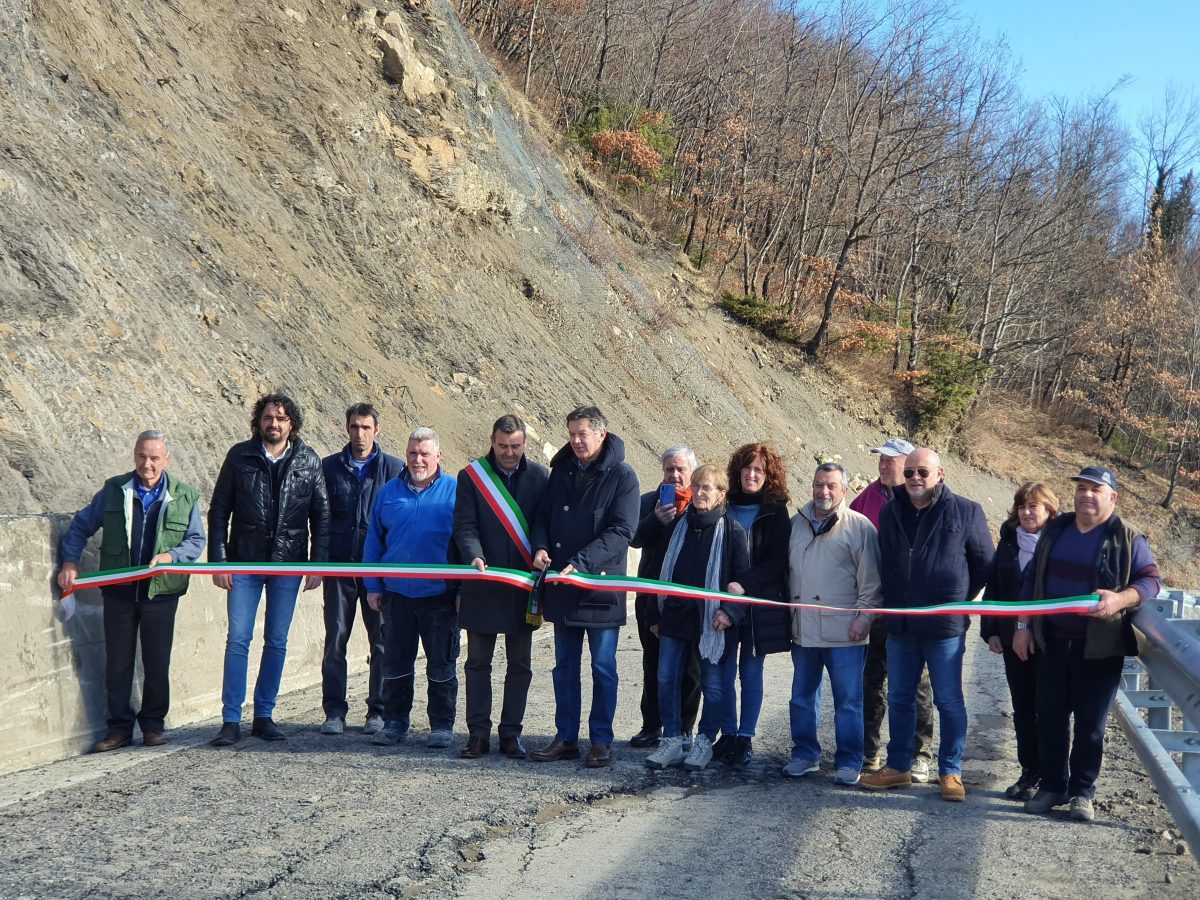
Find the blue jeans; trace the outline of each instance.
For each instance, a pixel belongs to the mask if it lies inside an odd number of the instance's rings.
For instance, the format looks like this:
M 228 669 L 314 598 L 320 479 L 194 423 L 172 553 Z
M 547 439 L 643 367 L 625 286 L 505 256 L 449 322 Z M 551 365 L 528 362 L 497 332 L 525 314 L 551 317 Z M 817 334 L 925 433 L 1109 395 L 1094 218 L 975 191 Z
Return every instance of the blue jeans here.
M 754 656 L 752 645 L 748 635 L 735 646 L 728 648 L 721 662 L 725 701 L 721 721 L 721 731 L 724 735 L 754 737 L 763 701 L 765 656 Z M 740 675 L 741 689 L 741 716 L 739 727 L 737 690 L 735 682 Z
M 938 760 L 940 774 L 961 774 L 967 729 L 967 716 L 962 687 L 962 663 L 965 647 L 965 636 L 940 639 L 889 635 L 887 641 L 888 671 L 888 708 L 890 736 L 887 751 L 887 766 L 902 772 L 911 771 L 914 749 L 914 732 L 916 720 L 916 693 L 922 665 L 928 665 L 934 700 L 940 719 L 940 738 Z
M 382 594 L 380 607 L 384 647 L 381 687 L 381 699 L 386 723 L 404 733 L 409 730 L 415 690 L 415 666 L 419 644 L 425 648 L 427 691 L 427 711 L 431 731 L 453 731 L 458 693 L 457 662 L 460 650 L 460 631 L 455 603 L 452 594 L 441 594 L 430 597 L 412 598 L 386 590 Z
M 834 702 L 834 717 L 836 744 L 835 764 L 837 768 L 862 769 L 864 748 L 863 677 L 866 654 L 866 645 L 820 648 L 792 647 L 791 653 L 794 668 L 790 706 L 790 721 L 793 744 L 792 758 L 819 761 L 821 753 L 817 732 L 820 703 L 820 690 L 823 670 L 828 670 Z
M 582 709 L 581 690 L 581 665 L 584 639 L 586 634 L 591 656 L 592 686 L 592 700 L 589 718 L 589 735 L 592 743 L 611 745 L 613 741 L 613 722 L 617 700 L 618 678 L 616 659 L 616 649 L 619 637 L 619 627 L 578 627 L 554 624 L 555 664 L 552 674 L 556 705 L 555 716 L 556 736 L 560 741 L 570 744 L 578 741 Z
M 662 635 L 659 639 L 658 699 L 664 737 L 677 737 L 683 733 L 681 687 L 684 674 L 696 646 L 694 642 L 684 641 Z M 724 684 L 721 665 L 699 658 L 700 681 L 703 698 L 703 709 L 697 730 L 711 739 L 715 739 L 720 727 L 720 720 L 724 710 Z
M 227 597 L 228 630 L 224 661 L 222 698 L 224 722 L 240 722 L 246 691 L 249 649 L 253 634 L 257 610 L 265 587 L 266 603 L 263 648 L 253 699 L 254 718 L 272 717 L 285 662 L 288 635 L 301 583 L 301 576 L 234 575 Z

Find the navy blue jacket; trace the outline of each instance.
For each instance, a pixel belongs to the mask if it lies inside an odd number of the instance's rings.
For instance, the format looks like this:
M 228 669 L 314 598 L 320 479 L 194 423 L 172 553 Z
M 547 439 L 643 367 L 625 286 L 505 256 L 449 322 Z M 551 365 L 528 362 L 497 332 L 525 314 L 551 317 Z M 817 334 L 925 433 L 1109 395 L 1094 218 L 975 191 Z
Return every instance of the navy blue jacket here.
M 581 574 L 626 574 L 627 550 L 638 526 L 639 488 L 636 474 L 624 460 L 624 445 L 620 438 L 609 432 L 595 462 L 581 471 L 569 443 L 552 458 L 546 491 L 534 523 L 532 538 L 534 550 L 545 549 L 551 557 L 551 569 L 558 570 L 571 563 Z M 626 623 L 626 596 L 624 591 L 594 591 L 557 584 L 547 585 L 544 596 L 544 616 L 549 622 L 579 627 L 615 627 Z
M 329 560 L 333 562 L 361 562 L 370 512 L 380 488 L 403 470 L 404 462 L 397 457 L 384 453 L 376 443 L 377 455 L 366 467 L 362 479 L 357 476 L 350 461 L 349 443 L 341 452 L 326 457 L 321 461 L 330 504 Z
M 913 507 L 906 491 L 898 490 L 881 512 L 879 530 L 883 608 L 913 608 L 970 600 L 983 588 L 992 569 L 994 548 L 983 510 L 979 503 L 954 495 L 946 484 L 941 484 L 937 499 L 921 515 L 914 540 L 910 543 L 903 526 L 903 512 Z M 922 638 L 948 638 L 964 634 L 969 626 L 969 616 L 948 615 L 944 616 L 885 616 L 884 620 L 889 634 Z

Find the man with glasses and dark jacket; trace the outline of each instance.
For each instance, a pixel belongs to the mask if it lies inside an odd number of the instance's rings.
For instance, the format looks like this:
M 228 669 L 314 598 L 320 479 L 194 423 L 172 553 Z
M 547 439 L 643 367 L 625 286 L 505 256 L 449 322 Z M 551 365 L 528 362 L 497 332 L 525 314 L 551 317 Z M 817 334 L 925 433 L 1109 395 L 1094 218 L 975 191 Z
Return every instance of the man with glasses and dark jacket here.
M 880 513 L 879 536 L 883 608 L 910 609 L 970 600 L 983 588 L 992 565 L 994 546 L 981 505 L 950 492 L 938 454 L 924 447 L 908 455 L 904 470 L 905 484 Z M 961 802 L 966 798 L 961 775 L 967 728 L 967 716 L 962 687 L 962 663 L 970 617 L 963 615 L 887 615 L 887 629 L 889 742 L 886 767 L 859 780 L 864 788 L 876 790 L 911 786 L 917 686 L 922 666 L 927 664 L 941 727 L 938 760 L 942 799 Z

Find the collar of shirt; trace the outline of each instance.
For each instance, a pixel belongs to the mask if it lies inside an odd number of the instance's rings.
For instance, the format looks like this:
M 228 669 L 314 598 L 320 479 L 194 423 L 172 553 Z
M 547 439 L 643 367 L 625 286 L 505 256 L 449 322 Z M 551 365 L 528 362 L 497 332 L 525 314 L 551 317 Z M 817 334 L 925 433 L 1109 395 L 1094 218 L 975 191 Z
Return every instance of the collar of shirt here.
M 144 487 L 139 478 L 135 476 L 134 483 L 134 488 L 139 501 L 141 503 L 143 510 L 147 509 L 161 498 L 167 479 L 166 474 L 164 473 L 153 488 L 148 488 Z
M 289 439 L 284 449 L 278 456 L 272 456 L 268 450 L 265 444 L 260 441 L 260 446 L 263 453 L 268 462 L 272 464 L 277 463 L 286 457 L 292 448 L 292 444 Z
M 418 486 L 413 482 L 411 475 L 406 466 L 404 470 L 404 477 L 405 481 L 414 492 L 418 493 L 422 492 L 431 486 L 441 476 L 442 472 L 440 464 L 435 471 L 434 475 L 424 485 Z
M 372 451 L 366 459 L 362 460 L 357 460 L 349 450 L 346 451 L 347 458 L 355 473 L 360 479 L 365 477 L 367 466 L 378 456 L 379 450 L 377 445 L 373 445 Z

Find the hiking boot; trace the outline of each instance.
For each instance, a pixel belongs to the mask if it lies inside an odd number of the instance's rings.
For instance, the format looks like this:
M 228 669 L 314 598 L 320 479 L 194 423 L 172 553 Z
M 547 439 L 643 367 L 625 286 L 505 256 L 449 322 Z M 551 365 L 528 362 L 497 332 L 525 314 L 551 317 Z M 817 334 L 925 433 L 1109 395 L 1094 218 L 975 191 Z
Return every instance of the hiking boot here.
M 877 772 L 861 777 L 858 783 L 861 787 L 871 790 L 879 790 L 910 787 L 913 783 L 911 772 L 901 772 L 886 766 Z
M 445 729 L 438 729 L 431 732 L 426 745 L 428 749 L 448 749 L 452 747 L 453 743 L 453 734 L 451 730 Z
M 793 758 L 782 768 L 782 773 L 785 777 L 792 778 L 801 778 L 809 774 L 819 772 L 819 766 L 817 761 L 808 759 Z
M 662 738 L 657 749 L 646 757 L 645 764 L 647 768 L 659 770 L 672 766 L 677 766 L 683 764 L 686 754 L 683 748 L 683 736 Z
M 1067 804 L 1069 800 L 1067 793 L 1049 791 L 1040 787 L 1033 797 L 1025 802 L 1023 808 L 1025 812 L 1035 814 L 1046 814 L 1053 808 Z
M 707 735 L 701 734 L 695 738 L 692 749 L 687 755 L 684 761 L 684 768 L 689 771 L 699 771 L 705 769 L 713 757 L 713 743 Z
M 1094 821 L 1095 816 L 1093 803 L 1091 799 L 1083 796 L 1078 796 L 1071 798 L 1070 803 L 1069 815 L 1072 820 L 1089 823 Z
M 1010 799 L 1024 801 L 1032 799 L 1036 792 L 1040 779 L 1037 773 L 1030 769 L 1024 769 L 1019 779 L 1005 790 L 1005 796 Z
M 962 781 L 961 775 L 957 774 L 948 773 L 940 776 L 941 798 L 946 801 L 959 802 L 965 801 L 966 791 Z
M 726 762 L 731 751 L 734 747 L 737 739 L 736 735 L 723 734 L 713 745 L 713 759 L 720 762 Z
M 748 767 L 753 761 L 753 751 L 752 738 L 740 735 L 736 737 L 734 745 L 726 757 L 725 763 L 736 770 L 742 770 Z
M 930 779 L 930 761 L 922 757 L 913 759 L 910 771 L 912 782 L 922 784 L 928 783 Z
M 343 733 L 345 725 L 344 720 L 339 717 L 331 716 L 326 718 L 325 722 L 320 726 L 320 733 L 324 735 L 339 735 Z
M 861 771 L 869 772 L 867 773 L 878 771 L 882 766 L 881 760 L 879 756 L 865 757 Z
M 682 748 L 685 753 L 690 752 L 693 746 L 694 740 L 694 736 L 692 732 L 686 732 L 682 735 L 683 743 Z

